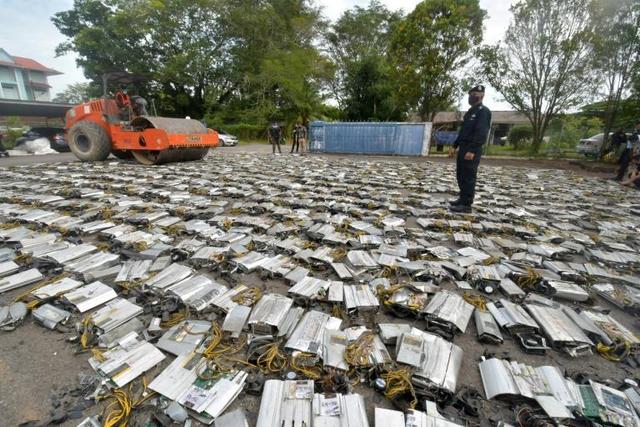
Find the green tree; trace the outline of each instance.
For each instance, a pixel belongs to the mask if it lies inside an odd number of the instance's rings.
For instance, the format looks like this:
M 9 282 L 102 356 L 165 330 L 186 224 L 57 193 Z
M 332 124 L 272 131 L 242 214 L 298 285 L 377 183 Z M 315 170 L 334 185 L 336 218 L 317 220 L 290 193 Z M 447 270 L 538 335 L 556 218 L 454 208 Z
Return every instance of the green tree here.
M 481 43 L 483 31 L 483 21 L 487 13 L 480 8 L 478 0 L 425 0 L 417 5 L 415 9 L 402 21 L 395 26 L 390 42 L 389 53 L 398 85 L 396 93 L 409 109 L 415 110 L 423 121 L 432 121 L 437 112 L 448 109 L 457 102 L 460 92 L 462 68 L 470 61 L 473 48 Z
M 263 106 L 272 112 L 266 114 L 273 119 L 281 120 L 291 123 L 295 121 L 308 122 L 313 114 L 321 108 L 323 99 L 321 95 L 321 88 L 330 75 L 330 64 L 312 48 L 296 48 L 289 51 L 275 51 L 271 57 L 265 58 L 261 66 L 260 73 L 254 76 L 257 89 L 255 95 L 263 99 Z
M 147 84 L 137 84 L 136 90 L 142 94 L 150 94 L 158 99 L 158 107 L 165 113 L 202 117 L 208 93 L 226 85 L 228 80 L 221 70 L 226 64 L 224 55 L 219 54 L 226 41 L 222 35 L 224 26 L 219 26 L 220 18 L 225 11 L 224 2 L 216 0 L 142 0 L 134 2 L 123 0 L 112 0 L 108 3 L 96 0 L 75 0 L 73 9 L 55 14 L 52 20 L 61 33 L 69 38 L 57 48 L 58 55 L 74 50 L 78 56 L 78 64 L 84 68 L 86 77 L 100 83 L 103 75 L 112 72 L 126 72 L 147 77 Z M 115 91 L 121 88 L 111 85 Z
M 237 5 L 229 16 L 229 22 L 234 22 L 231 31 L 234 42 L 230 49 L 234 62 L 233 71 L 241 77 L 238 88 L 239 96 L 232 105 L 238 116 L 251 117 L 251 122 L 265 125 L 270 121 L 284 121 L 288 123 L 298 120 L 307 121 L 316 116 L 323 107 L 322 102 L 332 72 L 330 64 L 316 47 L 326 25 L 320 10 L 307 0 L 273 0 L 258 2 L 251 0 L 237 0 Z M 225 112 L 216 110 L 215 115 Z
M 386 62 L 377 57 L 369 56 L 352 65 L 345 81 L 343 107 L 343 116 L 345 120 L 358 121 L 374 120 L 379 121 L 398 121 L 403 119 L 405 114 L 396 101 L 394 90 L 394 85 L 391 79 L 391 71 Z
M 101 84 L 101 79 L 104 74 L 115 71 L 122 71 L 134 73 L 141 72 L 153 65 L 151 53 L 145 36 L 146 30 L 143 20 L 139 16 L 139 10 L 123 0 L 112 0 L 108 2 L 97 0 L 75 0 L 73 9 L 56 13 L 51 19 L 57 28 L 68 39 L 56 48 L 56 52 L 59 56 L 69 52 L 75 52 L 78 58 L 77 63 L 84 71 L 86 77 Z
M 391 69 L 388 62 L 387 49 L 392 28 L 402 17 L 401 12 L 391 12 L 376 0 L 372 0 L 366 8 L 357 6 L 344 12 L 342 16 L 333 24 L 325 36 L 327 43 L 327 51 L 335 66 L 335 75 L 331 85 L 332 95 L 338 102 L 343 112 L 343 118 L 350 120 L 401 120 L 404 114 L 394 102 Z
M 594 82 L 589 65 L 591 52 L 589 40 L 592 38 L 588 8 L 590 0 L 521 0 L 510 8 L 514 16 L 506 33 L 503 44 L 483 48 L 479 53 L 482 64 L 482 72 L 488 80 L 516 110 L 527 116 L 533 128 L 533 151 L 538 152 L 550 120 L 558 113 L 584 103 L 584 94 L 593 90 Z
M 590 137 L 600 133 L 603 125 L 602 120 L 596 117 L 591 117 L 581 114 L 572 114 L 568 115 L 560 115 L 553 119 L 549 127 L 552 144 L 564 148 L 572 148 L 576 146 L 580 139 Z
M 147 29 L 148 50 L 154 59 L 153 78 L 157 90 L 161 95 L 159 104 L 162 110 L 179 115 L 190 115 L 194 117 L 202 117 L 211 106 L 224 103 L 239 84 L 239 78 L 231 72 L 233 59 L 227 52 L 234 41 L 234 37 L 226 26 L 220 23 L 227 22 L 234 6 L 222 0 L 146 0 L 135 6 L 135 11 L 127 10 L 127 14 L 135 14 L 143 20 L 143 26 Z
M 99 83 L 103 74 L 115 71 L 124 71 L 146 77 L 135 90 L 154 99 L 160 113 L 180 116 L 225 118 L 225 122 L 263 124 L 274 116 L 308 118 L 320 107 L 330 68 L 315 46 L 325 26 L 319 10 L 306 0 L 108 0 L 75 0 L 73 9 L 55 14 L 53 23 L 68 39 L 58 47 L 58 53 L 76 52 L 87 77 Z
M 101 90 L 89 82 L 81 82 L 69 84 L 65 90 L 55 95 L 53 102 L 76 104 L 82 103 L 92 98 L 100 96 Z
M 601 158 L 608 149 L 609 136 L 614 127 L 623 99 L 630 94 L 632 82 L 633 68 L 637 63 L 640 56 L 640 4 L 635 0 L 618 0 L 614 2 L 609 0 L 595 0 L 592 4 L 592 26 L 598 30 L 594 32 L 593 43 L 593 67 L 601 77 L 604 89 L 604 140 L 599 153 Z
M 640 98 L 637 93 L 633 92 L 625 99 L 621 100 L 618 111 L 613 122 L 612 121 L 611 129 L 623 128 L 629 133 L 640 115 Z M 588 117 L 597 118 L 604 125 L 606 114 L 606 101 L 601 101 L 586 105 L 581 108 L 582 113 Z

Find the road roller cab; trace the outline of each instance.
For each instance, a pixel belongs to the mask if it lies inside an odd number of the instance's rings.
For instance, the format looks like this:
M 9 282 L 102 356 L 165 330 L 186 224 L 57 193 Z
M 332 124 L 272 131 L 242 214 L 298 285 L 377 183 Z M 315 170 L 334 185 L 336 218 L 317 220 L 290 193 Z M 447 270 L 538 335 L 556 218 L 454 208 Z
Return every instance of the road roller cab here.
M 216 132 L 207 128 L 197 120 L 169 118 L 152 116 L 147 115 L 146 102 L 143 98 L 134 96 L 130 97 L 125 93 L 119 92 L 114 99 L 105 98 L 94 100 L 78 105 L 67 112 L 65 128 L 70 149 L 81 161 L 103 161 L 112 153 L 117 157 L 123 159 L 135 158 L 140 163 L 149 165 L 169 162 L 199 160 L 205 157 L 209 149 L 218 145 L 218 136 Z

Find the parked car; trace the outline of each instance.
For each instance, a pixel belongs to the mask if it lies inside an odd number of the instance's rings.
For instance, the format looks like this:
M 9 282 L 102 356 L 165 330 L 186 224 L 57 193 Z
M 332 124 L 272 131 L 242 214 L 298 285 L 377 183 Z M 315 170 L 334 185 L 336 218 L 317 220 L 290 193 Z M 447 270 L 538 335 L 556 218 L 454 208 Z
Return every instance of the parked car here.
M 219 141 L 220 141 L 222 146 L 236 146 L 238 143 L 238 137 L 235 136 L 228 133 L 221 129 L 213 129 L 218 133 L 219 137 Z
M 65 137 L 64 129 L 60 127 L 32 127 L 31 129 L 23 133 L 23 136 L 17 139 L 14 147 L 17 148 L 29 141 L 32 141 L 39 138 L 47 138 L 49 141 L 51 149 L 52 149 L 58 152 L 69 152 L 70 150 Z
M 604 137 L 604 133 L 600 133 L 588 138 L 581 139 L 576 147 L 576 151 L 578 154 L 582 154 L 586 156 L 596 156 L 599 152 L 603 142 Z
M 583 154 L 588 157 L 591 156 L 596 156 L 599 154 L 603 141 L 604 137 L 604 133 L 600 133 L 589 138 L 581 139 L 579 143 L 576 147 L 576 152 L 579 154 Z M 631 133 L 627 133 L 627 138 L 631 137 Z M 613 137 L 613 132 L 611 132 L 609 138 Z

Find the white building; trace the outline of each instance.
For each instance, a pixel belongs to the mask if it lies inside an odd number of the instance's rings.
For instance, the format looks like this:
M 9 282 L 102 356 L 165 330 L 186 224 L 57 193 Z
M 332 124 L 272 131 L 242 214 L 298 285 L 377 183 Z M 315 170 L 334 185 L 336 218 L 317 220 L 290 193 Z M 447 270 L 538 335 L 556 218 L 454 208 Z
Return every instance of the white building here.
M 62 74 L 61 72 L 48 68 L 32 59 L 10 55 L 0 47 L 0 99 L 5 99 L 31 101 L 41 101 L 46 102 L 51 101 L 50 86 L 47 80 L 49 76 Z

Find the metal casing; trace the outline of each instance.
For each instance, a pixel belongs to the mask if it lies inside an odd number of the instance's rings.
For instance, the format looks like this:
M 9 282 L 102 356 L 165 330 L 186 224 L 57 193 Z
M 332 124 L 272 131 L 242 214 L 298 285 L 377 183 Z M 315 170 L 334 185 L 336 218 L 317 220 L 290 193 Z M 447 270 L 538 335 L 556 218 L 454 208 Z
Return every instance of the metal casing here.
M 451 393 L 455 393 L 458 375 L 462 361 L 463 352 L 461 348 L 438 336 L 413 328 L 411 334 L 403 334 L 398 338 L 396 362 L 407 364 L 417 368 L 413 376 L 427 381 L 437 388 L 442 389 Z
M 314 393 L 314 384 L 313 380 L 300 381 L 291 381 L 269 380 L 265 382 L 256 427 L 307 427 L 312 426 L 312 402 Z
M 421 312 L 429 319 L 435 319 L 439 321 L 454 324 L 458 331 L 464 333 L 471 317 L 473 313 L 474 307 L 457 294 L 444 290 L 435 295 Z
M 264 334 L 266 335 L 277 334 L 281 326 L 286 318 L 289 311 L 293 304 L 293 300 L 280 294 L 267 294 L 262 297 L 255 305 L 248 320 L 248 324 L 254 334 Z

